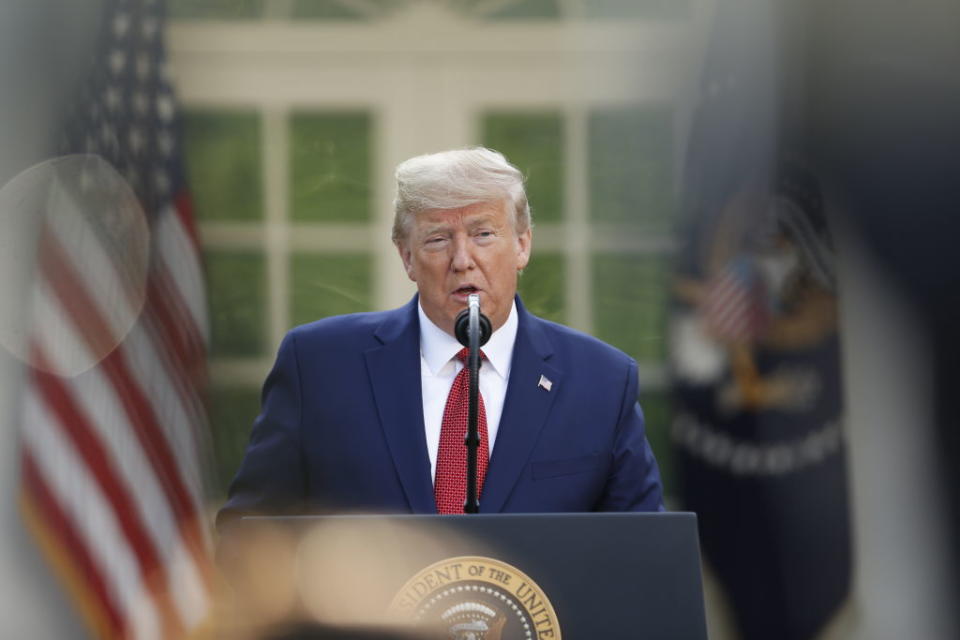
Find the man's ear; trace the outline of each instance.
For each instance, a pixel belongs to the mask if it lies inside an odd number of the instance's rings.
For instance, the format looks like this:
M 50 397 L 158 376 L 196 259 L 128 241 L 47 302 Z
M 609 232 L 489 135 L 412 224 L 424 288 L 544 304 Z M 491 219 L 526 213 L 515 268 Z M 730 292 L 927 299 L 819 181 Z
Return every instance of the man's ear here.
M 517 240 L 518 244 L 517 263 L 517 270 L 521 271 L 526 267 L 529 262 L 532 246 L 532 230 L 529 228 L 522 233 L 518 235 Z
M 401 239 L 396 241 L 395 244 L 404 266 L 404 268 L 410 280 L 416 283 L 416 277 L 412 259 L 412 253 L 407 244 L 406 241 Z

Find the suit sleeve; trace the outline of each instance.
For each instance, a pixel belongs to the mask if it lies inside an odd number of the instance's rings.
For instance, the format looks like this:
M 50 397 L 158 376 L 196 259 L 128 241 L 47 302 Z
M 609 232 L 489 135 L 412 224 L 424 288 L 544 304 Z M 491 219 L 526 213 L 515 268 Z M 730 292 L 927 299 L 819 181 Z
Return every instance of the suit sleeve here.
M 233 518 L 252 513 L 283 513 L 296 512 L 303 504 L 306 492 L 306 474 L 302 456 L 301 433 L 302 392 L 295 337 L 292 333 L 286 336 L 281 344 L 276 361 L 264 384 L 261 402 L 261 414 L 256 418 L 240 468 L 230 485 L 227 503 L 217 516 L 218 529 Z
M 597 511 L 663 511 L 662 486 L 658 467 L 645 433 L 643 413 L 636 399 L 638 391 L 638 378 L 636 362 L 630 358 L 615 438 L 612 467 L 602 496 L 596 508 Z

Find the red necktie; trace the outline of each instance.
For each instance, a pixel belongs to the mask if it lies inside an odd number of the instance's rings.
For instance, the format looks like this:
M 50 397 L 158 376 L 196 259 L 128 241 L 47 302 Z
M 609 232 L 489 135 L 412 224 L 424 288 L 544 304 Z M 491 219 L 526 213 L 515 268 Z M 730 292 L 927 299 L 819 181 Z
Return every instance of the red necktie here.
M 466 365 L 455 378 L 447 399 L 442 420 L 435 479 L 435 498 L 438 514 L 463 514 L 466 495 L 466 452 L 465 439 L 467 430 L 469 394 L 469 370 Z M 489 458 L 489 450 L 486 415 L 482 395 L 478 394 L 478 428 L 479 432 L 477 493 L 481 495 Z M 463 348 L 456 356 L 460 361 L 465 363 L 469 352 L 467 348 Z M 481 362 L 486 356 L 480 351 Z

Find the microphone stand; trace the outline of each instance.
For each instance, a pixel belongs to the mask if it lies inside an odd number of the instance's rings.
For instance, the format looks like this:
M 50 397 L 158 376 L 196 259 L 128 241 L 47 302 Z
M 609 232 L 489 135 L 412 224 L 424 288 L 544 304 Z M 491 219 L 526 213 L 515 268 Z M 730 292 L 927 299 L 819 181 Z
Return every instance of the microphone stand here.
M 469 349 L 467 362 L 469 384 L 467 433 L 465 439 L 467 450 L 467 467 L 466 498 L 463 513 L 474 514 L 479 512 L 478 487 L 478 449 L 480 442 L 478 423 L 479 417 L 479 385 L 480 347 L 487 342 L 491 334 L 491 326 L 489 321 L 480 311 L 479 294 L 470 294 L 468 298 L 468 308 L 460 313 L 455 322 L 455 333 L 458 340 Z

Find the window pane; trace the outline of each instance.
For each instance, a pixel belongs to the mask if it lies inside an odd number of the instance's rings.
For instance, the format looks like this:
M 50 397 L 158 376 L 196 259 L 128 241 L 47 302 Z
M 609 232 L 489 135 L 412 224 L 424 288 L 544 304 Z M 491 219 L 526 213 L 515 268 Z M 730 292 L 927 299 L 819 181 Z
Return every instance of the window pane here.
M 674 19 L 691 17 L 691 4 L 689 0 L 581 0 L 585 17 L 601 19 Z
M 395 0 L 365 0 L 362 4 L 344 0 L 296 0 L 293 4 L 292 16 L 296 18 L 315 19 L 348 19 L 357 20 L 382 17 L 403 6 Z
M 371 181 L 370 116 L 365 113 L 349 112 L 303 113 L 293 115 L 290 122 L 291 174 L 291 207 L 293 218 L 300 221 L 367 221 L 370 217 Z
M 561 254 L 542 253 L 534 251 L 532 258 L 519 281 L 519 291 L 524 304 L 531 313 L 549 320 L 563 323 L 565 316 L 565 292 L 564 288 L 565 272 L 565 262 Z
M 644 381 L 640 380 L 641 393 L 639 399 L 645 418 L 646 433 L 657 460 L 664 486 L 665 495 L 675 496 L 678 489 L 675 483 L 673 452 L 669 434 L 672 417 L 672 409 L 669 394 L 662 391 L 643 391 Z
M 560 11 L 557 0 L 516 0 L 504 3 L 493 11 L 483 11 L 483 4 L 490 5 L 484 0 L 466 0 L 464 4 L 468 11 L 479 6 L 484 17 L 493 20 L 526 18 L 555 19 L 560 17 Z
M 263 13 L 263 0 L 169 0 L 169 14 L 171 18 L 178 19 L 241 19 L 260 18 Z
M 329 255 L 297 254 L 291 258 L 291 321 L 293 325 L 299 325 L 329 316 L 371 310 L 371 261 L 369 255 Z
M 563 123 L 561 114 L 554 112 L 536 113 L 491 113 L 484 116 L 482 124 L 484 145 L 502 152 L 508 160 L 519 168 L 527 178 L 526 191 L 535 222 L 552 222 L 561 220 L 563 215 L 563 203 L 564 183 L 563 177 L 564 157 Z
M 671 111 L 664 107 L 634 107 L 598 110 L 591 113 L 589 120 L 589 156 L 588 161 L 591 217 L 594 221 L 638 224 L 653 231 L 665 232 L 670 230 L 673 208 L 672 185 L 673 144 Z
M 238 469 L 248 441 L 252 424 L 259 411 L 259 390 L 255 388 L 240 388 L 214 387 L 210 394 L 210 416 L 216 459 L 218 479 L 221 495 L 225 495 L 230 482 Z
M 264 261 L 261 254 L 250 252 L 207 251 L 205 256 L 209 286 L 209 300 L 211 312 L 211 355 L 216 356 L 254 356 L 262 354 L 264 345 L 266 299 Z
M 254 220 L 262 217 L 260 124 L 258 114 L 251 112 L 219 111 L 193 111 L 185 112 L 184 124 L 185 146 L 190 187 L 198 217 L 203 220 Z
M 654 364 L 662 362 L 665 356 L 665 341 L 666 267 L 664 259 L 658 256 L 605 254 L 594 256 L 593 265 L 594 326 L 596 334 L 599 338 L 616 346 L 638 360 Z

